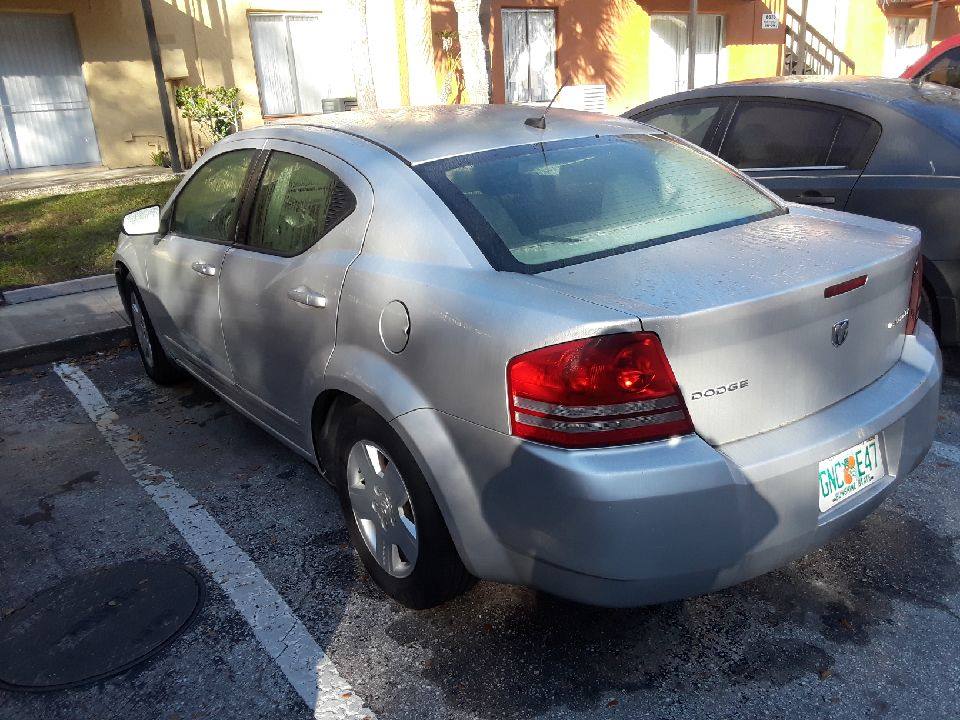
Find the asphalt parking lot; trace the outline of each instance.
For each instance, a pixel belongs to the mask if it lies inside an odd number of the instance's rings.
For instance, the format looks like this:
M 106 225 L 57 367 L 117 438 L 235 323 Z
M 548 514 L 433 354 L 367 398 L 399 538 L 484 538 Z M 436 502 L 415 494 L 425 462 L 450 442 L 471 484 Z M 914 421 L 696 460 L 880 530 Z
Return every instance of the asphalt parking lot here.
M 0 719 L 204 718 L 601 718 L 954 718 L 960 706 L 960 416 L 960 353 L 949 352 L 936 451 L 865 522 L 827 548 L 752 582 L 707 596 L 648 608 L 612 611 L 575 605 L 533 591 L 483 582 L 442 608 L 414 613 L 384 598 L 365 575 L 350 548 L 333 493 L 307 464 L 194 382 L 159 389 L 144 378 L 135 352 L 130 349 L 0 374 L 0 613 L 6 622 L 34 596 L 74 576 L 139 560 L 187 566 L 203 585 L 204 603 L 186 630 L 142 664 L 89 686 L 43 693 L 0 690 Z M 296 677 L 301 654 L 324 678 L 313 702 Z M 31 664 L 29 646 L 16 661 Z

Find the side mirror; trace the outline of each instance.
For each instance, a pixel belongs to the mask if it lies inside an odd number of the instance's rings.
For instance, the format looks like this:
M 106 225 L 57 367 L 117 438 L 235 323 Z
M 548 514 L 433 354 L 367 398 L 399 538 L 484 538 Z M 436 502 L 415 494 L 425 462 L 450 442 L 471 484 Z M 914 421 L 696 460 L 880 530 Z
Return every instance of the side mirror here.
M 160 214 L 161 210 L 160 206 L 154 205 L 129 213 L 123 218 L 122 227 L 124 233 L 128 235 L 154 235 L 160 232 L 161 226 Z

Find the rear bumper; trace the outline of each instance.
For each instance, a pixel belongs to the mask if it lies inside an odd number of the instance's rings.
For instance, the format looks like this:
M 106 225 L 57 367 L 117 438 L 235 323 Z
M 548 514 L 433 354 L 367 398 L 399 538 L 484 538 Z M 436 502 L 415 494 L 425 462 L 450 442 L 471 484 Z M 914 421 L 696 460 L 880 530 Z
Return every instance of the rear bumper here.
M 916 337 L 907 338 L 901 361 L 874 383 L 837 404 L 782 428 L 713 449 L 697 436 L 628 447 L 570 451 L 529 443 L 429 409 L 403 414 L 393 422 L 426 471 L 465 563 L 479 577 L 531 586 L 586 603 L 614 606 L 642 605 L 709 592 L 762 574 L 823 545 L 870 513 L 893 487 L 921 462 L 934 438 L 943 363 L 930 328 L 921 324 Z M 816 494 L 818 462 L 878 433 L 888 476 L 822 515 Z

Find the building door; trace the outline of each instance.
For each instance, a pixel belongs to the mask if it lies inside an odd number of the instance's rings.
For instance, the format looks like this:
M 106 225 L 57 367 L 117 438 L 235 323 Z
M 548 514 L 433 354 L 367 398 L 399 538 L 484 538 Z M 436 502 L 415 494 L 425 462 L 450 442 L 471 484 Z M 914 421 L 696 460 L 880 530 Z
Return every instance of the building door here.
M 688 90 L 687 15 L 653 14 L 651 18 L 651 26 L 649 60 L 649 75 L 650 99 Z M 695 87 L 700 87 L 724 81 L 726 75 L 722 61 L 723 35 L 723 19 L 721 15 L 699 14 L 697 18 L 696 38 Z
M 72 19 L 69 15 L 13 13 L 0 13 L 0 171 L 63 165 L 100 163 L 100 156 L 81 68 L 81 61 Z
M 556 21 L 553 9 L 502 9 L 501 14 L 503 34 L 505 97 L 506 103 L 520 103 L 546 101 L 551 100 L 556 92 Z

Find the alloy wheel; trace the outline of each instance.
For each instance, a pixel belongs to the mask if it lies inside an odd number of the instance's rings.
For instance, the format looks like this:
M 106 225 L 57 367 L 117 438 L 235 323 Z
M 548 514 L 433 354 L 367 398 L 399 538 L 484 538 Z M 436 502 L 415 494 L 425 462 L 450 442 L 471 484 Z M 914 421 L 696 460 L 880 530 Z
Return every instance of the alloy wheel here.
M 361 535 L 370 553 L 381 567 L 392 576 L 400 578 L 408 576 L 413 570 L 418 556 L 419 548 L 416 520 L 408 491 L 397 466 L 382 448 L 367 440 L 359 440 L 352 446 L 347 459 L 347 488 L 352 511 Z
M 139 346 L 143 355 L 144 359 L 148 366 L 152 367 L 154 362 L 153 351 L 146 322 L 146 320 L 135 293 L 131 293 L 130 300 L 130 306 L 133 323 Z

